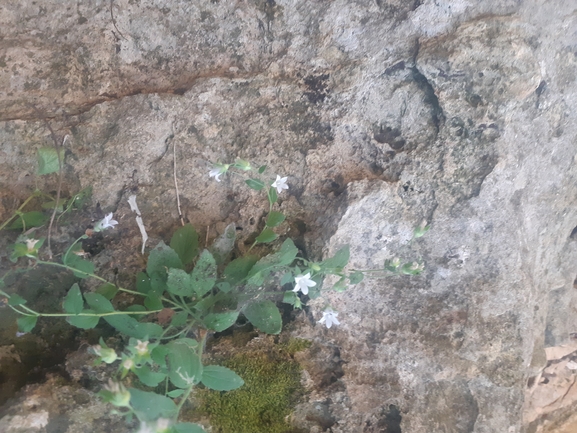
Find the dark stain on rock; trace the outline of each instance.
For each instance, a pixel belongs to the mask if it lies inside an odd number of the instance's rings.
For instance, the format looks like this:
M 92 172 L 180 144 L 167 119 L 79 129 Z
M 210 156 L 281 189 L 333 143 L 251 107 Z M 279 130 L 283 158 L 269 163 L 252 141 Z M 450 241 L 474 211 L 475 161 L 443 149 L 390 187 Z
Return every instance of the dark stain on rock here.
M 308 90 L 304 94 L 308 99 L 311 103 L 315 104 L 320 102 L 324 102 L 329 93 L 328 88 L 327 81 L 329 77 L 329 74 L 315 75 L 317 76 L 310 75 L 304 78 L 304 83 Z
M 440 126 L 445 121 L 445 117 L 437 96 L 432 85 L 422 73 L 415 66 L 411 68 L 413 80 L 423 92 L 425 96 L 423 102 L 431 106 L 431 118 L 434 125 L 438 134 Z
M 405 62 L 403 61 L 401 61 L 385 69 L 385 75 L 393 75 L 395 72 L 406 69 L 405 68 Z
M 400 411 L 396 406 L 391 404 L 388 409 L 383 410 L 382 417 L 378 421 L 376 425 L 377 429 L 375 430 L 365 430 L 366 433 L 372 432 L 377 433 L 402 433 L 401 426 L 402 417 Z
M 393 128 L 389 126 L 380 125 L 377 130 L 374 131 L 373 136 L 376 141 L 382 144 L 386 143 L 393 149 L 397 151 L 401 150 L 405 145 L 406 141 L 401 135 L 401 131 L 397 128 Z

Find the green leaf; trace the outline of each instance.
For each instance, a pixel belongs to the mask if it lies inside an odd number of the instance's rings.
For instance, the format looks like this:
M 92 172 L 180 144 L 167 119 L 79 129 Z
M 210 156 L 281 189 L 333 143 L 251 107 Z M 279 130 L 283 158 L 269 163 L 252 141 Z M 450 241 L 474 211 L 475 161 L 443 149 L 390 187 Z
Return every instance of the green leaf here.
M 342 277 L 333 285 L 332 290 L 336 291 L 336 292 L 340 293 L 346 290 L 347 286 L 346 282 L 344 277 Z
M 104 316 L 104 319 L 112 326 L 125 335 L 139 339 L 147 339 L 160 337 L 163 333 L 163 329 L 159 324 L 144 322 L 139 322 L 135 319 L 127 315 L 112 315 L 110 316 Z
M 175 295 L 180 296 L 186 297 L 194 295 L 194 281 L 191 276 L 181 269 L 169 269 L 168 274 L 168 278 L 166 283 L 169 292 Z M 201 259 L 199 262 L 203 259 L 201 255 Z
M 227 282 L 219 282 L 221 283 L 217 283 L 216 286 L 221 292 L 228 293 L 232 288 L 231 284 Z
M 155 421 L 159 418 L 166 418 L 171 419 L 177 416 L 178 411 L 176 406 L 170 398 L 151 392 L 146 392 L 133 388 L 129 388 L 130 396 L 130 404 L 137 416 L 139 420 L 146 422 L 149 421 Z
M 302 308 L 302 303 L 300 299 L 296 293 L 292 291 L 288 291 L 284 293 L 282 302 L 285 303 L 292 305 L 296 308 Z
M 29 253 L 27 245 L 21 243 L 17 243 L 13 245 L 10 247 L 14 250 L 13 251 L 10 256 L 10 260 L 14 263 L 18 261 L 16 260 L 21 257 L 27 256 Z
M 169 372 L 169 379 L 177 388 L 188 388 L 191 384 L 195 384 L 199 382 L 202 376 L 202 364 L 195 350 L 183 339 L 170 341 L 166 346 L 169 350 L 168 354 Z
M 174 234 L 170 242 L 170 246 L 178 255 L 184 265 L 191 263 L 198 253 L 199 238 L 197 233 L 193 226 L 187 223 L 186 225 L 178 229 Z
M 178 327 L 182 326 L 187 323 L 186 322 L 188 318 L 188 312 L 184 311 L 179 311 L 174 314 L 171 320 L 171 326 Z
M 63 258 L 63 263 L 68 266 L 82 272 L 73 271 L 74 275 L 79 278 L 88 278 L 87 272 L 89 274 L 94 274 L 94 265 L 93 263 L 83 259 L 74 253 L 78 251 L 82 250 L 82 245 L 79 243 L 74 246 L 72 250 L 65 254 Z
M 114 285 L 110 283 L 106 283 L 97 288 L 96 293 L 98 293 L 105 297 L 106 299 L 111 300 L 112 300 L 118 291 L 118 288 Z
M 67 322 L 76 327 L 82 329 L 90 329 L 95 328 L 101 318 L 97 316 L 70 316 L 66 318 Z M 87 309 L 80 312 L 82 313 L 95 313 L 95 311 L 91 309 Z
M 137 289 L 140 293 L 144 293 L 147 294 L 152 289 L 151 284 L 150 277 L 146 274 L 143 272 L 139 272 L 136 277 L 136 285 Z
M 164 345 L 160 345 L 151 350 L 151 357 L 154 362 L 161 367 L 166 367 L 166 357 L 169 353 L 169 349 L 165 346 Z
M 203 428 L 203 427 L 197 424 L 187 422 L 185 423 L 179 423 L 175 425 L 172 427 L 172 431 L 169 433 L 206 433 L 206 432 Z
M 257 179 L 252 179 L 252 178 L 245 181 L 246 183 L 251 189 L 259 191 L 263 189 L 265 185 L 261 180 Z
M 97 293 L 85 293 L 84 297 L 85 297 L 87 304 L 98 313 L 105 313 L 114 311 L 113 307 L 109 300 L 102 295 Z
M 80 191 L 69 200 L 68 206 L 69 208 L 80 209 L 83 207 L 87 200 L 91 197 L 92 193 L 92 186 L 88 186 Z
M 363 273 L 359 271 L 355 271 L 349 275 L 349 280 L 350 284 L 357 284 L 361 282 L 364 278 L 364 274 Z
M 285 215 L 280 212 L 275 211 L 271 211 L 268 215 L 267 219 L 266 224 L 269 227 L 275 227 L 281 224 L 286 219 Z
M 16 306 L 25 304 L 27 301 L 23 298 L 17 294 L 11 294 L 8 300 L 8 305 L 12 306 Z
M 58 152 L 55 148 L 51 147 L 43 147 L 38 150 L 38 174 L 43 175 L 52 173 L 60 171 L 60 164 L 64 164 L 65 150 L 64 148 L 60 148 Z
M 63 306 L 64 312 L 75 315 L 81 313 L 84 306 L 84 301 L 81 294 L 78 284 L 73 284 L 65 298 L 64 297 Z
M 268 334 L 279 334 L 282 328 L 282 319 L 279 310 L 273 302 L 269 300 L 259 302 L 250 304 L 244 308 L 243 312 L 246 317 L 255 327 Z
M 212 313 L 207 315 L 204 319 L 204 323 L 207 328 L 219 332 L 221 332 L 227 329 L 235 323 L 238 317 L 239 313 L 236 311 L 230 311 L 232 312 L 218 313 Z
M 21 214 L 9 227 L 9 229 L 21 229 L 25 228 L 28 229 L 32 227 L 40 227 L 48 220 L 48 216 L 44 215 L 42 212 L 36 211 L 32 211 Z
M 146 386 L 155 387 L 162 381 L 166 378 L 166 373 L 156 372 L 152 371 L 148 365 L 144 364 L 139 368 L 135 368 L 134 372 L 142 383 L 146 385 Z
M 202 379 L 202 383 L 208 388 L 218 391 L 228 391 L 236 389 L 242 386 L 244 383 L 243 379 L 233 371 L 225 367 L 212 365 L 203 367 Z
M 23 316 L 17 319 L 18 331 L 23 333 L 27 333 L 31 331 L 35 326 L 37 322 L 37 316 Z
M 216 281 L 217 267 L 216 262 L 212 254 L 208 250 L 204 250 L 196 264 L 190 276 L 192 285 L 199 297 L 201 297 L 213 288 Z
M 65 199 L 60 199 L 57 206 L 56 200 L 53 200 L 49 202 L 45 203 L 42 204 L 42 208 L 45 209 L 53 209 L 56 207 L 58 213 L 62 213 L 67 200 Z
M 261 174 L 265 172 L 263 171 L 265 171 L 267 167 L 266 165 L 263 165 L 258 168 L 258 173 Z
M 161 275 L 166 275 L 167 269 L 173 268 L 182 269 L 183 267 L 182 261 L 176 251 L 161 241 L 151 252 L 148 259 L 146 271 L 149 276 L 155 273 L 159 273 Z
M 294 277 L 293 273 L 289 271 L 290 272 L 286 272 L 282 277 L 280 281 L 281 286 L 294 282 Z
M 183 389 L 176 389 L 167 393 L 167 396 L 171 398 L 176 398 L 184 394 L 185 390 Z
M 257 256 L 251 255 L 240 257 L 230 262 L 226 267 L 224 271 L 224 277 L 227 282 L 232 286 L 236 285 L 244 279 L 258 260 Z
M 221 264 L 225 262 L 230 254 L 234 248 L 236 237 L 236 225 L 233 223 L 228 225 L 225 229 L 224 233 L 217 238 L 209 249 L 213 256 L 217 264 Z
M 265 228 L 257 238 L 256 237 L 256 242 L 261 243 L 268 243 L 274 241 L 279 236 L 275 233 L 269 228 Z
M 348 263 L 350 255 L 349 246 L 345 245 L 335 253 L 333 257 L 327 259 L 320 263 L 322 269 L 325 270 L 341 269 L 345 267 Z
M 424 222 L 424 223 L 414 229 L 413 236 L 415 238 L 419 238 L 423 236 L 429 231 L 431 227 L 430 225 L 426 225 L 426 222 Z
M 147 309 L 151 311 L 160 310 L 164 308 L 160 295 L 159 295 L 154 291 L 152 291 L 148 293 L 148 295 L 144 300 L 144 305 Z
M 149 295 L 153 292 L 158 296 L 162 296 L 167 289 L 168 289 L 166 284 L 167 278 L 167 274 L 166 270 L 159 272 L 155 272 L 150 275 L 150 283 L 151 289 Z
M 259 280 L 276 268 L 291 265 L 297 255 L 298 251 L 293 242 L 289 237 L 283 243 L 279 251 L 262 258 L 252 267 L 248 275 L 249 279 L 256 276 L 260 273 Z
M 273 187 L 271 187 L 268 192 L 268 196 L 269 202 L 271 205 L 275 204 L 277 201 L 278 197 L 276 189 Z

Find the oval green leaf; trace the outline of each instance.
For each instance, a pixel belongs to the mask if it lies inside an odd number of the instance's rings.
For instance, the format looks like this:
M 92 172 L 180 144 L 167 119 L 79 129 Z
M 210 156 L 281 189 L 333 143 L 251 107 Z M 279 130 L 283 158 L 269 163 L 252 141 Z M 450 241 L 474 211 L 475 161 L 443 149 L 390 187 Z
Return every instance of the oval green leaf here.
M 242 311 L 246 317 L 255 327 L 268 334 L 279 334 L 282 328 L 282 319 L 279 310 L 273 302 L 269 300 L 259 302 L 250 304 Z
M 271 211 L 268 215 L 266 222 L 267 227 L 275 227 L 279 225 L 286 219 L 285 215 L 280 212 L 276 211 Z
M 225 367 L 219 366 L 211 365 L 204 367 L 202 375 L 202 383 L 208 388 L 218 391 L 228 391 L 236 389 L 244 384 L 244 380 L 233 371 Z
M 256 237 L 256 242 L 261 243 L 268 243 L 274 241 L 279 236 L 275 233 L 269 228 L 265 228 L 257 238 Z
M 239 312 L 235 311 L 220 313 L 212 313 L 207 315 L 204 319 L 204 323 L 206 327 L 215 331 L 221 332 L 227 329 L 235 323 L 238 317 Z
M 246 183 L 250 188 L 258 191 L 263 189 L 264 188 L 264 184 L 261 180 L 257 179 L 252 179 L 252 178 L 245 181 Z

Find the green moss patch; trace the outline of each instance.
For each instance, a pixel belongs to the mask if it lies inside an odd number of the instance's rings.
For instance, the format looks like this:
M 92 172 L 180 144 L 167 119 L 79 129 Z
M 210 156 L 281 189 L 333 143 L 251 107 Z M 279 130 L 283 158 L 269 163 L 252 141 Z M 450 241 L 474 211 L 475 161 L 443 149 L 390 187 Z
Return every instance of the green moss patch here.
M 291 430 L 285 419 L 291 412 L 292 408 L 303 392 L 300 381 L 300 367 L 298 363 L 279 354 L 263 353 L 237 354 L 222 364 L 233 370 L 244 379 L 245 385 L 236 390 L 228 392 L 218 392 L 205 389 L 198 391 L 196 395 L 199 405 L 199 411 L 210 418 L 210 423 L 220 433 L 284 433 Z

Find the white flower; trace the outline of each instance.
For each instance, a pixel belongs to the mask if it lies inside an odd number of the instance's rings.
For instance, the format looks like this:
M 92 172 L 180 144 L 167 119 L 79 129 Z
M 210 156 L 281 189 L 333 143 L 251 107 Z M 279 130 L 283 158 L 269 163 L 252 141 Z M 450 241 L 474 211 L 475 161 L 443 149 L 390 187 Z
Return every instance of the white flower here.
M 230 166 L 229 164 L 215 164 L 215 167 L 210 170 L 209 173 L 209 177 L 214 177 L 217 182 L 220 182 L 220 176 L 228 171 L 228 170 Z
M 297 293 L 300 289 L 304 295 L 307 295 L 309 291 L 309 287 L 313 287 L 316 286 L 316 282 L 312 281 L 310 277 L 310 272 L 305 275 L 300 275 L 296 277 L 295 278 L 295 282 L 296 284 L 294 289 L 292 290 Z
M 104 230 L 108 228 L 114 228 L 114 226 L 118 224 L 118 221 L 117 221 L 111 218 L 113 218 L 113 213 L 108 213 L 103 219 L 96 223 L 94 228 L 94 232 L 99 232 Z
M 338 313 L 329 308 L 324 311 L 323 312 L 323 317 L 317 322 L 322 324 L 323 323 L 325 324 L 327 328 L 331 328 L 333 324 L 335 325 L 339 325 L 340 323 L 337 318 L 338 314 Z
M 40 242 L 38 241 L 40 240 L 32 239 L 27 239 L 26 242 L 28 252 L 34 252 L 36 248 L 35 247 L 36 243 Z
M 278 193 L 280 194 L 281 193 L 283 189 L 287 189 L 289 188 L 287 184 L 286 185 L 287 179 L 287 177 L 282 177 L 282 178 L 278 175 L 277 174 L 275 182 L 273 182 L 271 186 L 274 188 L 276 188 Z
M 138 355 L 143 356 L 149 353 L 148 346 L 149 342 L 147 341 L 145 341 L 137 340 L 137 344 L 136 344 L 135 348 L 138 354 Z

